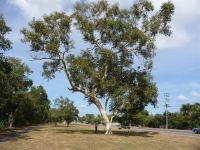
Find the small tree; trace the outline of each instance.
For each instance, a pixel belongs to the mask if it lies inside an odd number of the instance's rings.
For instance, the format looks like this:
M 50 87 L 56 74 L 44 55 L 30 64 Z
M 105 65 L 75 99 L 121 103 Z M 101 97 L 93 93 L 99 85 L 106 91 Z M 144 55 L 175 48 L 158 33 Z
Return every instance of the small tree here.
M 29 93 L 28 94 L 29 100 L 32 104 L 33 105 L 33 109 L 34 109 L 32 113 L 33 113 L 33 118 L 31 118 L 32 120 L 32 122 L 39 123 L 41 123 L 47 121 L 49 116 L 50 102 L 48 98 L 47 94 L 44 88 L 42 87 L 44 86 L 40 86 L 36 87 L 31 87 L 31 89 Z
M 88 124 L 93 124 L 95 121 L 95 115 L 93 114 L 84 114 L 86 115 L 82 116 L 82 122 L 84 122 Z
M 138 112 L 130 112 L 119 114 L 116 118 L 116 120 L 122 124 L 122 125 L 129 126 L 133 125 L 138 126 L 146 126 L 148 123 L 148 115 L 149 115 L 147 110 L 142 110 Z
M 166 126 L 165 125 L 165 119 L 164 115 L 160 114 L 155 114 L 157 115 L 150 115 L 148 119 L 148 125 L 149 127 L 158 128 Z
M 51 110 L 50 108 L 50 114 L 49 118 L 50 116 L 50 121 L 56 124 L 54 125 L 57 126 L 57 122 L 59 122 L 63 119 L 61 118 L 62 116 L 60 114 L 60 110 L 56 108 L 52 108 Z
M 58 108 L 58 113 L 57 111 L 58 117 L 58 119 L 59 117 L 61 121 L 61 118 L 64 122 L 64 119 L 67 123 L 68 126 L 72 121 L 74 121 L 78 119 L 78 115 L 79 111 L 78 110 L 74 105 L 72 101 L 71 101 L 67 98 L 59 97 L 61 98 L 57 98 L 55 101 L 55 103 Z
M 106 125 L 106 134 L 111 134 L 111 123 L 116 114 L 122 110 L 131 109 L 143 109 L 149 103 L 156 105 L 157 89 L 151 77 L 152 59 L 155 47 L 154 43 L 157 35 L 162 34 L 168 36 L 171 34 L 169 23 L 174 10 L 174 5 L 170 2 L 163 4 L 158 12 L 154 13 L 154 9 L 152 3 L 146 0 L 141 0 L 128 9 L 122 9 L 116 4 L 111 6 L 104 0 L 92 3 L 77 3 L 74 13 L 70 16 L 63 13 L 55 13 L 48 16 L 44 16 L 42 20 L 34 20 L 29 23 L 29 27 L 22 30 L 24 37 L 24 42 L 30 43 L 32 52 L 37 52 L 33 57 L 34 60 L 45 60 L 43 67 L 44 70 L 43 75 L 48 78 L 55 78 L 55 73 L 63 70 L 70 85 L 70 90 L 74 92 L 80 92 L 85 96 L 90 104 L 94 104 L 99 110 Z M 70 37 L 72 22 L 75 22 L 75 26 L 83 34 L 83 39 L 89 46 L 77 56 L 68 53 L 74 46 Z M 108 116 L 107 108 L 109 108 L 110 118 Z

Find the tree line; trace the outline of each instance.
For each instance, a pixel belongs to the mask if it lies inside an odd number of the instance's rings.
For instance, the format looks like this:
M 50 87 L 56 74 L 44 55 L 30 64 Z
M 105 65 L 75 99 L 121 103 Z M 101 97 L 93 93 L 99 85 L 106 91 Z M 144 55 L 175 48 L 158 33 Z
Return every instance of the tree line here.
M 43 123 L 51 121 L 54 122 L 59 121 L 66 120 L 68 124 L 77 118 L 79 113 L 77 109 L 73 104 L 74 103 L 67 98 L 59 98 L 55 100 L 56 104 L 56 108 L 51 108 L 47 93 L 43 86 L 33 86 L 33 80 L 28 77 L 33 72 L 30 68 L 18 58 L 5 56 L 6 51 L 12 49 L 12 42 L 6 37 L 9 32 L 11 32 L 11 28 L 7 26 L 7 25 L 3 17 L 4 16 L 0 16 L 0 128 L 17 126 L 20 125 L 27 125 L 34 124 Z
M 196 127 L 200 127 L 200 103 L 195 103 L 193 104 L 183 104 L 181 107 L 179 112 L 168 112 L 168 128 L 171 129 L 191 129 Z M 130 117 L 118 115 L 114 120 L 114 122 L 120 123 L 122 127 L 136 126 L 141 127 L 163 128 L 165 128 L 166 122 L 165 113 L 161 114 L 151 114 L 146 110 L 142 110 L 142 111 L 132 114 L 130 114 Z M 81 117 L 80 116 L 78 120 L 82 123 L 93 124 L 97 123 L 99 124 L 103 124 L 104 123 L 102 117 L 99 115 L 95 116 L 94 114 L 85 114 L 85 115 Z
M 168 127 L 172 129 L 191 129 L 195 127 L 200 127 L 200 103 L 196 103 L 194 104 L 183 104 L 181 107 L 179 112 L 171 113 L 173 112 L 168 112 L 168 121 L 169 119 Z M 149 121 L 147 125 L 147 126 L 157 128 L 166 126 L 165 125 L 165 112 L 164 114 L 160 114 L 152 115 L 149 116 Z
M 33 86 L 33 81 L 28 77 L 32 72 L 30 68 L 18 58 L 10 57 L 5 56 L 5 52 L 12 48 L 12 43 L 6 36 L 11 30 L 11 28 L 7 26 L 3 16 L 0 16 L 0 117 L 1 127 L 5 127 L 7 126 L 11 127 L 14 125 L 21 125 L 35 123 L 39 123 L 47 121 L 50 106 L 50 102 L 48 98 L 47 94 L 45 90 L 42 86 Z

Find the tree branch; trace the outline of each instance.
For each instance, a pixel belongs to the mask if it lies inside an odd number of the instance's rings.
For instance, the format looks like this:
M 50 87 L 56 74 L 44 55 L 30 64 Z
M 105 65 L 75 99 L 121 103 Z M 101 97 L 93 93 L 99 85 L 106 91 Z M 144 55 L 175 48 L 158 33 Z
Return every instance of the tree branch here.
M 33 55 L 29 56 L 33 59 L 29 61 L 40 60 L 61 60 L 59 58 L 49 57 L 42 57 L 32 56 Z
M 104 68 L 104 73 L 102 79 L 102 80 L 106 80 L 105 79 L 107 76 L 108 67 L 105 63 Z

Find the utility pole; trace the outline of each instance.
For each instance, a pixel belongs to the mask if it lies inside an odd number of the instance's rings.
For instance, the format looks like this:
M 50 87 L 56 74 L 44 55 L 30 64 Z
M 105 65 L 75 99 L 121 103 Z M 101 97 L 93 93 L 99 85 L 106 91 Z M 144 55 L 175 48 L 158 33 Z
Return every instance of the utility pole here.
M 168 114 L 169 100 L 169 96 L 170 98 L 169 93 L 164 93 L 165 105 L 165 113 L 166 125 L 166 129 L 168 129 Z

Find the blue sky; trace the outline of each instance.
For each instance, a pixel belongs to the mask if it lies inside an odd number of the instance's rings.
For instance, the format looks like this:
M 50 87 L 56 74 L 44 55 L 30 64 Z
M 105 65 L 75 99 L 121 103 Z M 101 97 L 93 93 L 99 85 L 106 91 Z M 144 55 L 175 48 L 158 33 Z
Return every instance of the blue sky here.
M 152 72 L 154 77 L 154 79 L 157 84 L 159 91 L 158 104 L 156 108 L 149 106 L 146 108 L 152 114 L 164 112 L 164 99 L 163 94 L 167 92 L 170 94 L 170 107 L 168 111 L 177 112 L 182 104 L 200 102 L 200 33 L 200 8 L 199 10 L 200 0 L 194 0 L 187 1 L 179 0 L 171 0 L 175 5 L 175 14 L 173 18 L 172 25 L 173 33 L 172 37 L 168 38 L 160 36 L 157 39 L 157 44 L 156 55 L 154 59 L 154 68 Z M 83 96 L 83 95 L 76 93 L 72 93 L 67 90 L 67 82 L 64 75 L 61 73 L 57 74 L 55 79 L 48 81 L 41 76 L 42 70 L 42 63 L 37 61 L 30 61 L 30 49 L 28 45 L 22 44 L 20 40 L 22 37 L 19 32 L 22 27 L 26 27 L 28 22 L 34 17 L 39 18 L 44 14 L 48 14 L 54 11 L 64 11 L 68 13 L 72 11 L 74 3 L 79 0 L 0 0 L 0 11 L 4 16 L 9 26 L 12 27 L 12 32 L 7 36 L 13 41 L 13 49 L 5 54 L 7 55 L 16 57 L 22 59 L 34 72 L 31 76 L 35 85 L 43 85 L 45 88 L 51 100 L 61 96 L 66 96 L 73 100 L 75 104 L 79 109 L 81 115 L 88 113 L 98 113 L 97 109 L 93 106 L 89 106 Z M 71 35 L 76 44 L 76 49 L 74 49 L 75 53 L 78 53 L 81 48 L 84 47 L 84 43 L 80 39 L 80 34 L 76 31 Z M 120 7 L 127 8 L 135 1 L 133 0 L 107 0 L 111 3 L 119 3 Z M 155 6 L 155 9 L 158 9 L 161 3 L 167 0 L 151 0 Z M 87 1 L 95 1 L 93 0 L 84 0 Z

